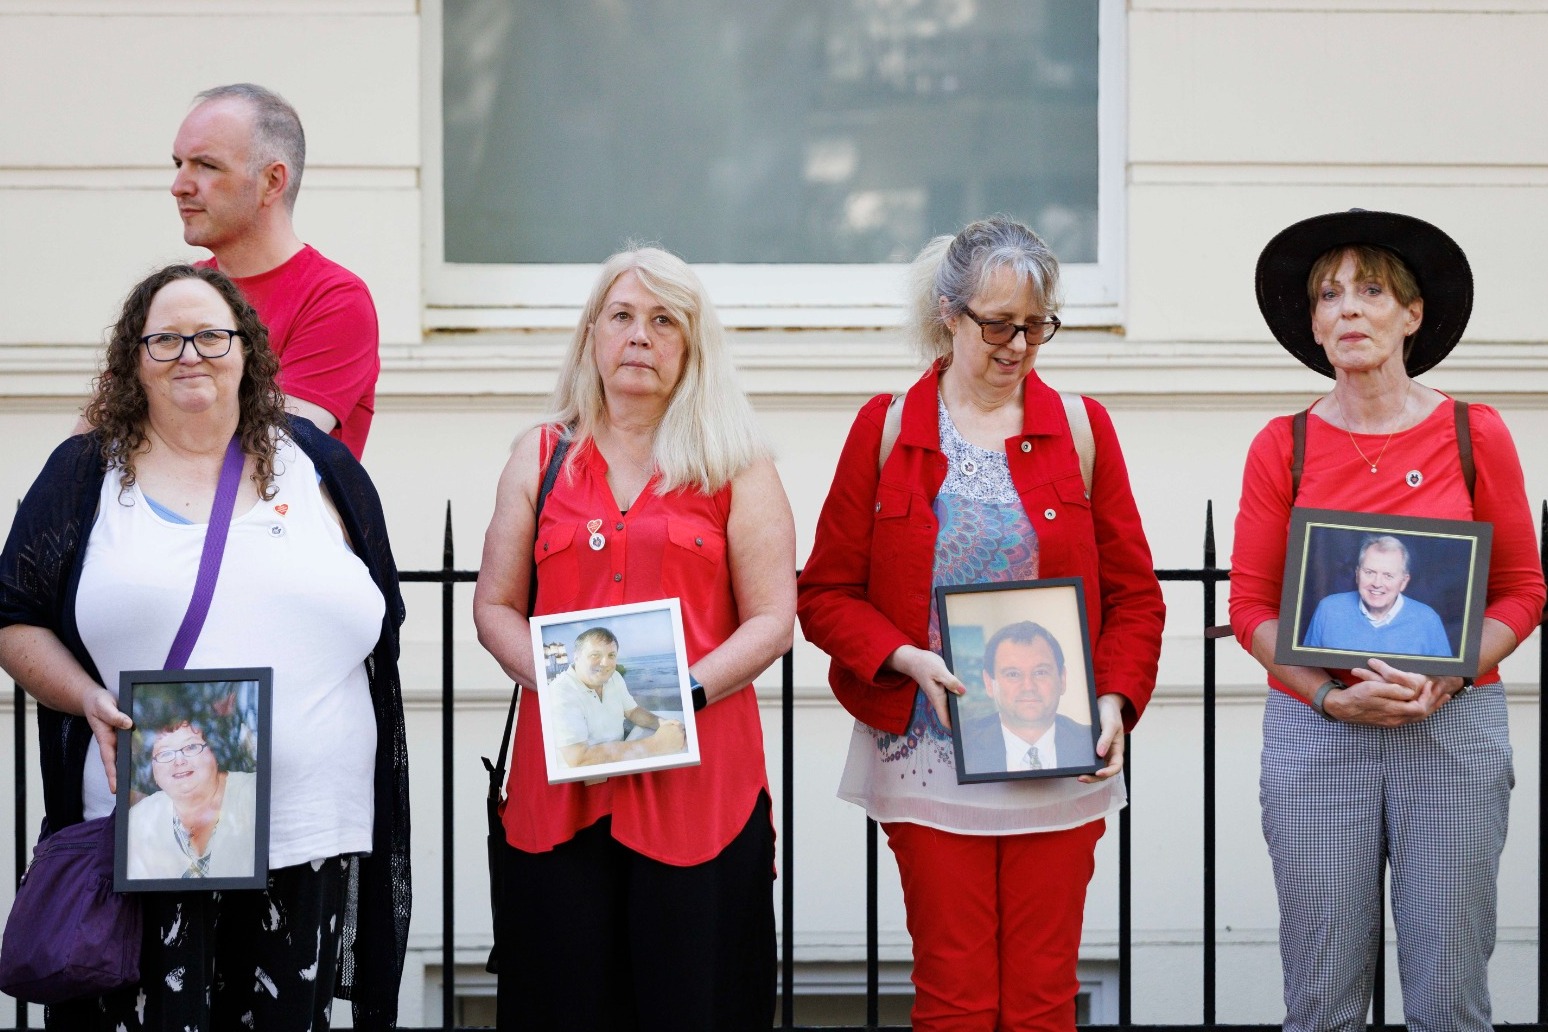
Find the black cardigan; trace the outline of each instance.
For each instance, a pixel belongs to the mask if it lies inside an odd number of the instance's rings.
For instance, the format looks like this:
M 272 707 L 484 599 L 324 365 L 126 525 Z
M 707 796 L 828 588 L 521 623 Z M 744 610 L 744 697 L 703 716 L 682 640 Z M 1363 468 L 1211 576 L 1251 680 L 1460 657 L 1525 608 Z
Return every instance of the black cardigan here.
M 374 787 L 376 805 L 371 856 L 362 858 L 346 909 L 337 995 L 352 1001 L 355 1027 L 367 1029 L 396 1027 L 398 989 L 405 959 L 411 904 L 408 771 L 404 718 L 398 666 L 399 629 L 405 614 L 379 496 L 363 468 L 340 442 L 322 433 L 309 421 L 292 417 L 288 434 L 316 465 L 354 549 L 384 597 L 385 611 L 379 638 L 366 662 L 377 729 Z M 81 640 L 75 618 L 75 596 L 105 472 L 97 433 L 71 437 L 56 448 L 18 509 L 0 560 L 0 627 L 20 623 L 52 630 L 92 678 L 102 680 Z M 37 706 L 45 811 L 43 835 L 82 820 L 83 767 L 93 738 L 85 718 Z

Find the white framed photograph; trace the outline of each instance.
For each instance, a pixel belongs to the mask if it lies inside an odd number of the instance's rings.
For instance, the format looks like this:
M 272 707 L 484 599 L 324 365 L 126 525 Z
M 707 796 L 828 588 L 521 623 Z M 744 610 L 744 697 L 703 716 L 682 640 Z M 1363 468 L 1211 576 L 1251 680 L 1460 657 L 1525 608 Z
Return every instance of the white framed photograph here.
M 698 765 L 700 758 L 679 599 L 668 599 L 530 617 L 547 777 L 550 783 L 602 780 L 606 777 Z

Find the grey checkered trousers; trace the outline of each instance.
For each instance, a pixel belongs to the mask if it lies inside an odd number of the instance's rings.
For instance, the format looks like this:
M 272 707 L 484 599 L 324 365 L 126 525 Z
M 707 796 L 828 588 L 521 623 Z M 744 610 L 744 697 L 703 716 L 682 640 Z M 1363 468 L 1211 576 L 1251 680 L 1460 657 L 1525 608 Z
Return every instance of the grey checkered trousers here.
M 1509 794 L 1514 784 L 1504 691 L 1496 684 L 1475 688 L 1453 699 L 1422 723 L 1389 729 L 1328 722 L 1310 707 L 1272 689 L 1266 706 L 1260 788 L 1263 829 L 1273 865 L 1279 905 L 1287 1032 L 1356 1032 L 1365 1028 L 1377 957 L 1382 869 L 1388 865 L 1405 1021 L 1413 1032 L 1488 1032 L 1492 1029 L 1486 967 L 1495 946 L 1497 875 L 1507 829 Z

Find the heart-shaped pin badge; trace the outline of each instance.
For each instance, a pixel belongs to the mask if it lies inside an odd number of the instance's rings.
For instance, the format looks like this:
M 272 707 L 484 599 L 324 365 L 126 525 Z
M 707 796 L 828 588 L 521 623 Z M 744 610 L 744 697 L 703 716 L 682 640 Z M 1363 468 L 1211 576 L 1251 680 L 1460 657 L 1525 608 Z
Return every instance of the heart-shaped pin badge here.
M 282 503 L 274 506 L 274 511 L 282 516 L 288 514 L 288 503 Z

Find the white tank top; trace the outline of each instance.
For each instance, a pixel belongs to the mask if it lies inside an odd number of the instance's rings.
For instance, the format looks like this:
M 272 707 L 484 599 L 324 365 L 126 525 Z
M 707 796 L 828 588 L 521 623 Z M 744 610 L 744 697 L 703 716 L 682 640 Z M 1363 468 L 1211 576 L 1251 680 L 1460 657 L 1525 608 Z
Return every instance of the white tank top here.
M 371 851 L 376 730 L 364 661 L 378 641 L 385 600 L 325 507 L 313 462 L 286 437 L 277 444 L 275 496 L 233 517 L 208 618 L 188 660 L 189 668 L 269 666 L 273 668 L 272 768 L 269 867 L 275 869 L 341 854 Z M 207 526 L 177 524 L 155 514 L 136 485 L 120 493 L 121 473 L 111 469 L 104 481 L 75 603 L 80 634 L 108 690 L 116 695 L 121 670 L 161 669 L 191 597 Z M 114 811 L 98 749 L 91 747 L 84 767 L 83 802 L 87 819 Z

